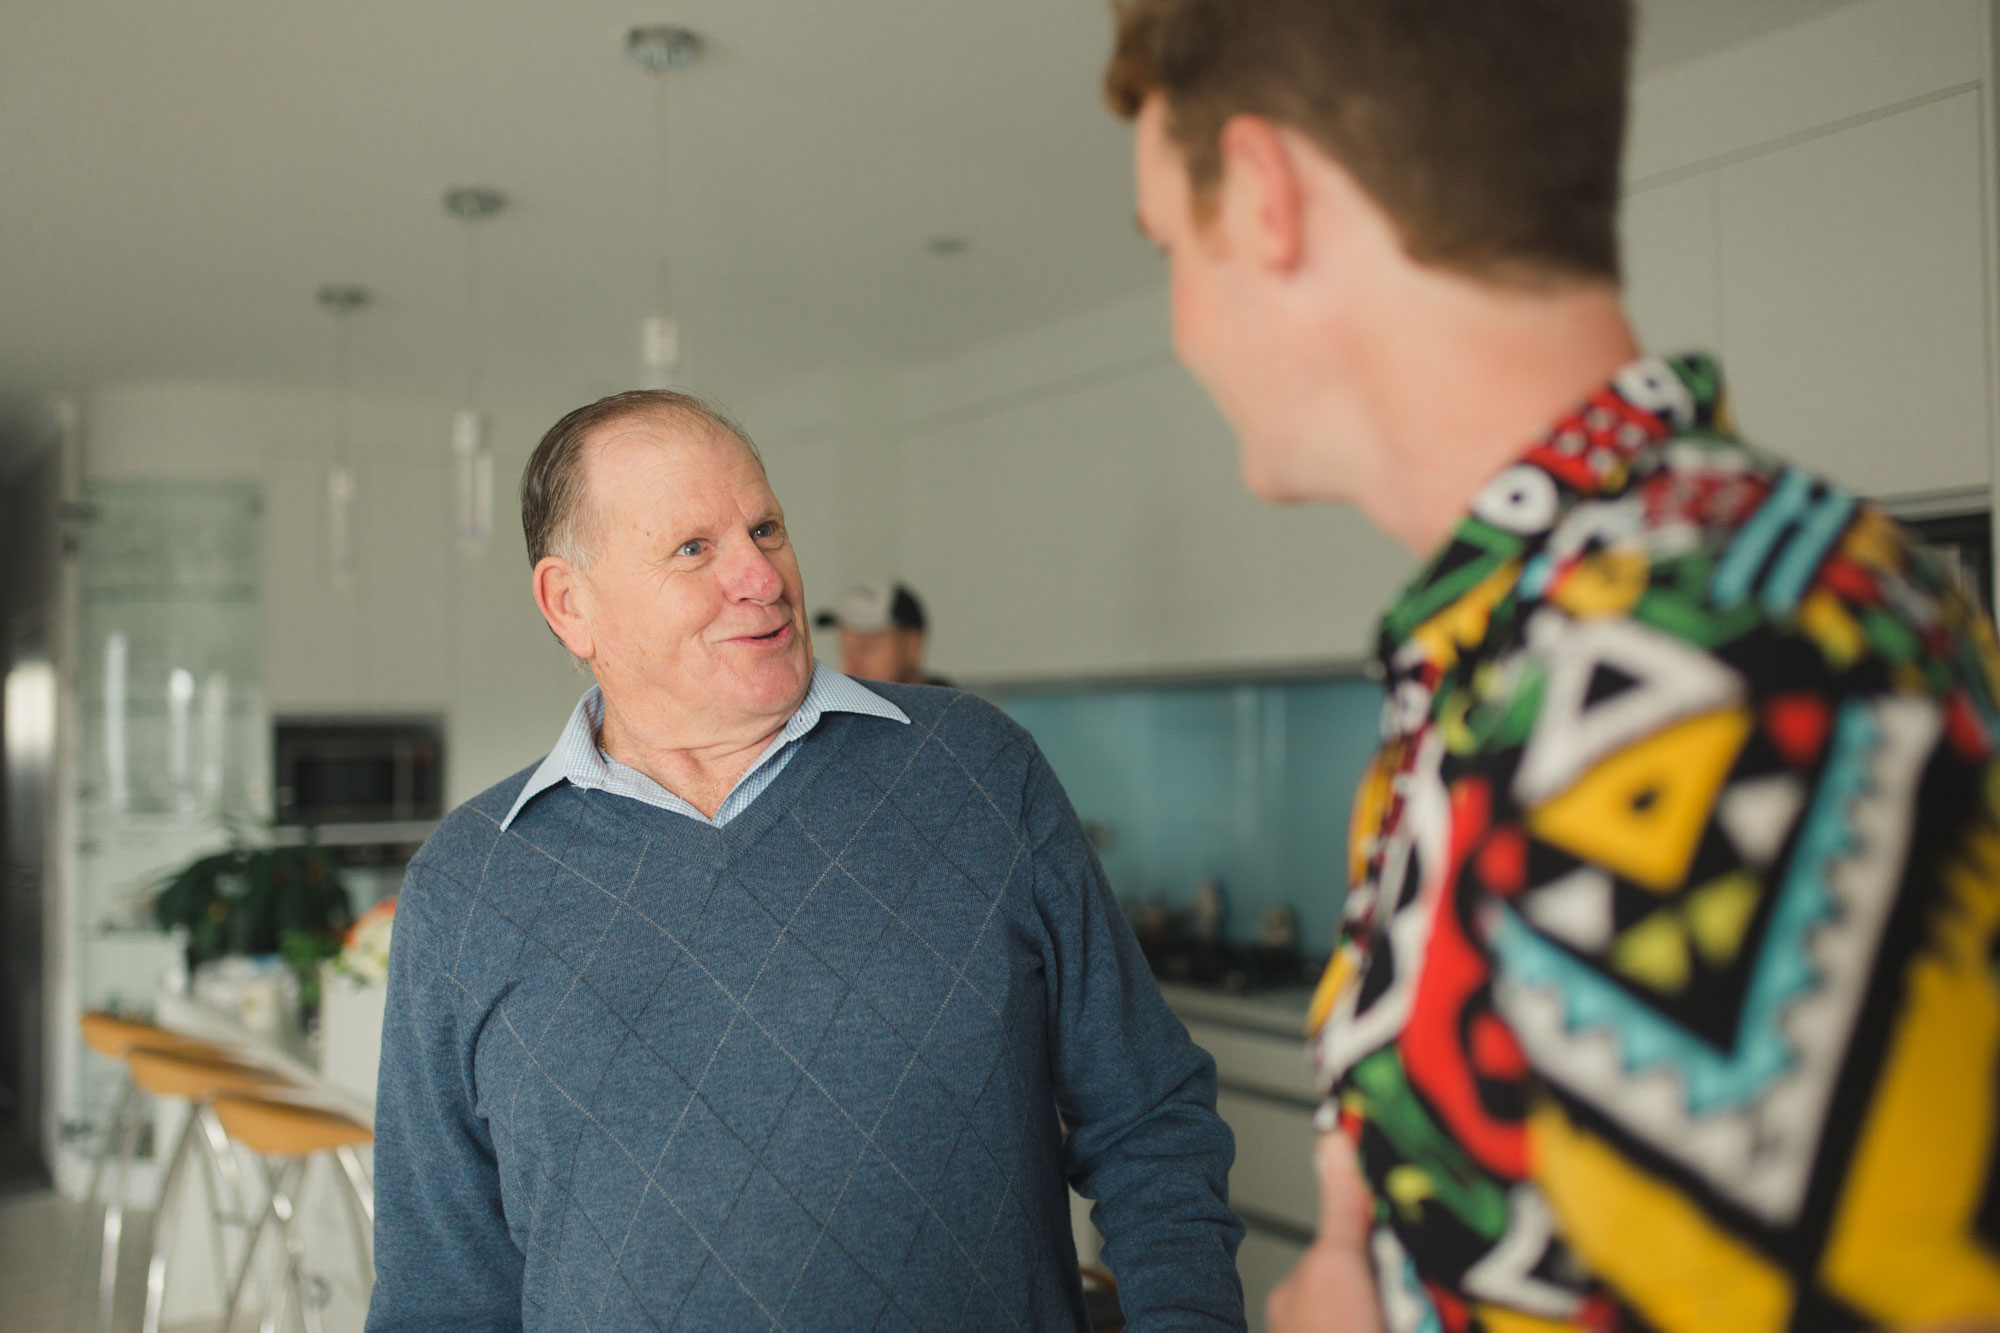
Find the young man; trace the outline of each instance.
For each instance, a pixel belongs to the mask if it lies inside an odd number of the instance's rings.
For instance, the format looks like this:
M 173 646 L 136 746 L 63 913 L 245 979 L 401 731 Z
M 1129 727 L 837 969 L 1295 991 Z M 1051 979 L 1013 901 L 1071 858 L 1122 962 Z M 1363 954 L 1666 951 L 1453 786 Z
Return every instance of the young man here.
M 2000 1315 L 2000 1215 L 1993 1158 L 2000 1047 L 2000 845 L 1995 652 L 1988 626 L 1875 508 L 1735 439 L 1714 361 L 1641 356 L 1621 304 L 1615 234 L 1632 22 L 1630 0 L 1123 0 L 1107 93 L 1135 125 L 1140 225 L 1170 259 L 1176 349 L 1237 429 L 1247 483 L 1271 501 L 1348 500 L 1426 560 L 1381 621 L 1390 738 L 1358 800 L 1347 922 L 1313 1015 L 1326 1084 L 1320 1240 L 1270 1305 L 1279 1329 L 1832 1329 L 1922 1325 Z

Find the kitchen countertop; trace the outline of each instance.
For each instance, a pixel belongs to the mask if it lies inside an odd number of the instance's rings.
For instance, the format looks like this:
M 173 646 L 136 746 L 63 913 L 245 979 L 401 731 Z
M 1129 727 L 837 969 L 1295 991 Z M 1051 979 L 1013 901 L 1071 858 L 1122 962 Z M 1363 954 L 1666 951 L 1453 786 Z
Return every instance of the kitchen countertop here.
M 368 1126 L 374 1123 L 374 1103 L 327 1079 L 300 1049 L 254 1033 L 223 1011 L 177 991 L 162 988 L 155 997 L 155 1020 L 173 1032 L 211 1042 L 241 1056 L 247 1062 L 260 1065 L 284 1076 L 293 1086 L 286 1096 L 347 1115 Z
M 1303 1045 L 1312 989 L 1304 986 L 1239 994 L 1215 988 L 1167 982 L 1160 984 L 1161 993 L 1175 1013 L 1185 1021 L 1211 1022 L 1294 1040 Z

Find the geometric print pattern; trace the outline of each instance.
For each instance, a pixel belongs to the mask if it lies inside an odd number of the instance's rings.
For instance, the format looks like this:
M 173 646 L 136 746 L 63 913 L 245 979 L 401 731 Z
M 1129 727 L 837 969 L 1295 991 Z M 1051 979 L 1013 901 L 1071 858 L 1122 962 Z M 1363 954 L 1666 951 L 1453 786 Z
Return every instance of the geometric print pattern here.
M 1385 744 L 1357 801 L 1343 934 L 1315 1004 L 1315 1054 L 1329 1091 L 1323 1119 L 1354 1137 L 1375 1198 L 1375 1260 L 1385 1317 L 1393 1329 L 1799 1329 L 1893 1327 L 2000 1314 L 2000 992 L 1992 965 L 2000 942 L 2000 671 L 1991 628 L 1877 509 L 1734 438 L 1715 362 L 1694 356 L 1634 362 L 1485 487 L 1450 540 L 1384 616 Z
M 444 826 L 413 870 L 396 947 L 416 1010 L 444 1014 L 471 1083 L 469 1172 L 497 1178 L 500 1204 L 486 1223 L 521 1265 L 518 1313 L 531 1327 L 1040 1329 L 1082 1322 L 1065 1182 L 1097 1196 L 1108 1235 L 1178 1212 L 1194 1232 L 1120 1268 L 1129 1308 L 1179 1295 L 1157 1276 L 1175 1265 L 1214 1288 L 1220 1327 L 1235 1326 L 1231 1218 L 1221 1197 L 1229 1137 L 1212 1113 L 1213 1069 L 1164 1008 L 1054 780 L 1027 737 L 967 695 L 885 689 L 914 717 L 913 727 L 831 714 L 761 799 L 721 829 L 566 785 L 539 797 L 504 831 L 511 781 L 471 803 Z M 1183 1179 L 1125 1159 L 1161 1150 L 1165 1134 L 1191 1161 Z

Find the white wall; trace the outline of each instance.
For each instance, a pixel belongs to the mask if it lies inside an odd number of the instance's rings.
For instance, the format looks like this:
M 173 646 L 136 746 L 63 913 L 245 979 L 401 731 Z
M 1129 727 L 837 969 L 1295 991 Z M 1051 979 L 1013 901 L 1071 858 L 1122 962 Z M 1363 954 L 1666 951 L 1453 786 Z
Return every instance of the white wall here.
M 1992 247 L 1988 5 L 1978 0 L 1871 0 L 1643 82 L 1636 89 L 1625 220 L 1629 296 L 1643 338 L 1663 350 L 1700 345 L 1722 355 L 1745 435 L 1870 495 L 1892 497 L 1988 485 L 1993 429 Z
M 482 552 L 461 550 L 453 529 L 449 400 L 354 394 L 348 432 L 357 480 L 355 578 L 344 587 L 332 578 L 326 496 L 327 469 L 334 460 L 332 395 L 249 384 L 149 382 L 101 386 L 84 398 L 85 470 L 91 481 L 211 477 L 253 480 L 264 491 L 264 689 L 273 713 L 442 714 L 448 725 L 447 802 L 458 803 L 543 755 L 590 679 L 573 669 L 532 605 L 514 495 L 522 469 L 541 434 L 575 401 L 499 403 L 490 414 L 496 478 L 494 538 Z M 886 379 L 827 375 L 805 380 L 762 399 L 726 404 L 759 442 L 798 541 L 811 606 L 829 602 L 846 582 L 894 572 L 897 522 L 894 419 Z
M 856 579 L 900 574 L 930 602 L 936 667 L 971 681 L 1352 662 L 1368 653 L 1375 615 L 1414 563 L 1349 509 L 1272 509 L 1244 492 L 1229 431 L 1171 356 L 1163 294 L 1155 289 L 1042 328 L 884 375 L 828 371 L 732 406 L 759 441 L 790 519 L 815 608 Z M 1705 346 L 1724 356 L 1745 434 L 1871 494 L 1893 497 L 1988 485 L 1994 424 L 1987 5 L 1980 0 L 1869 0 L 1641 83 L 1635 95 L 1626 230 L 1630 299 L 1644 340 L 1661 350 Z M 535 617 L 505 498 L 492 550 L 468 560 L 448 536 L 447 401 L 357 397 L 352 411 L 361 482 L 362 577 L 343 591 L 326 579 L 322 490 L 332 415 L 330 397 L 250 386 L 147 384 L 102 388 L 86 402 L 91 476 L 223 474 L 256 477 L 267 486 L 267 687 L 275 709 L 444 710 L 452 728 L 451 798 L 459 800 L 538 755 L 582 685 Z M 572 402 L 505 403 L 494 414 L 498 474 L 508 491 L 538 434 Z
M 903 375 L 902 570 L 932 603 L 935 663 L 948 674 L 973 679 L 1190 670 L 1357 659 L 1367 651 L 1372 616 L 1410 568 L 1410 559 L 1348 509 L 1275 509 L 1249 498 L 1238 473 L 1233 438 L 1202 392 L 1172 358 L 1163 292 L 1150 292 L 1048 328 L 913 369 Z
M 263 487 L 265 555 L 263 599 L 265 694 L 273 713 L 438 713 L 448 720 L 448 800 L 455 803 L 541 756 L 586 682 L 575 675 L 533 608 L 510 494 L 532 444 L 569 404 L 503 406 L 492 414 L 498 485 L 494 539 L 483 553 L 462 552 L 454 534 L 448 440 L 451 401 L 354 395 L 350 431 L 356 476 L 356 578 L 346 587 L 334 582 L 328 551 L 326 472 L 334 457 L 330 395 L 252 385 L 144 383 L 102 387 L 85 398 L 85 471 L 90 480 L 215 476 L 252 480 Z

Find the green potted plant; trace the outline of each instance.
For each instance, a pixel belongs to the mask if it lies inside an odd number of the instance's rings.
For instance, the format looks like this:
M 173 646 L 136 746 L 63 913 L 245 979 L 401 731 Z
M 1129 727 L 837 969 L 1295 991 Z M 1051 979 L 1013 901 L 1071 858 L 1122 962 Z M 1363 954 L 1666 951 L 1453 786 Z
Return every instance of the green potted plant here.
M 301 1005 L 309 1013 L 317 1007 L 320 961 L 338 954 L 342 936 L 352 919 L 351 905 L 330 851 L 310 840 L 294 845 L 252 845 L 233 829 L 235 846 L 197 859 L 161 880 L 153 899 L 153 913 L 160 926 L 186 930 L 189 972 L 204 963 L 230 955 L 252 956 L 278 954 L 299 977 Z

